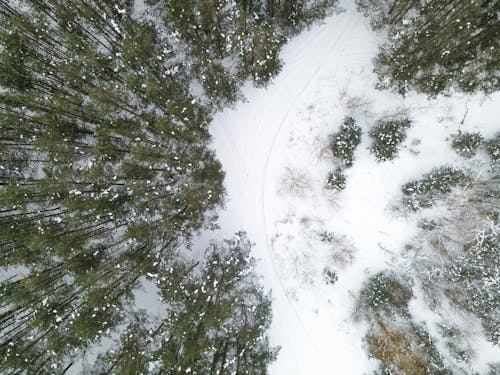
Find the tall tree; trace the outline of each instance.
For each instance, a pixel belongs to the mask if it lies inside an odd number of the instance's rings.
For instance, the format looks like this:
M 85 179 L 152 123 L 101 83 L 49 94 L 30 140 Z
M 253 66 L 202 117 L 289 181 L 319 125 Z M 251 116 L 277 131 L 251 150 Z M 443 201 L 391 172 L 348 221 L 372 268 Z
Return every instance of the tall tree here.
M 500 29 L 498 18 L 500 3 L 489 0 L 474 0 L 470 1 L 450 0 L 416 1 L 412 0 L 400 1 L 357 0 L 359 9 L 371 16 L 372 24 L 377 29 L 388 29 L 389 41 L 381 47 L 381 51 L 376 59 L 375 66 L 381 87 L 390 87 L 403 94 L 412 88 L 432 96 L 455 89 L 465 92 L 494 92 L 500 88 L 500 76 L 498 72 L 499 60 L 498 56 Z
M 75 355 L 112 330 L 124 318 L 123 309 L 142 275 L 155 270 L 161 257 L 166 263 L 175 259 L 176 243 L 207 222 L 209 212 L 221 202 L 223 192 L 221 167 L 207 146 L 209 114 L 189 93 L 188 83 L 173 56 L 167 54 L 160 32 L 153 22 L 132 20 L 131 1 L 83 1 L 34 0 L 15 5 L 0 1 L 1 66 L 0 179 L 0 266 L 21 268 L 18 276 L 2 282 L 0 296 L 0 368 L 12 373 L 46 373 L 65 364 Z
M 270 298 L 264 294 L 254 271 L 254 261 L 249 254 L 251 245 L 244 233 L 238 233 L 235 237 L 222 243 L 214 243 L 208 248 L 204 262 L 191 265 L 179 263 L 169 268 L 170 277 L 160 283 L 164 298 L 170 300 L 167 316 L 162 322 L 154 324 L 144 321 L 134 322 L 118 342 L 119 350 L 113 350 L 101 356 L 94 370 L 96 374 L 122 373 L 181 374 L 265 374 L 269 363 L 274 360 L 278 349 L 271 347 L 265 334 L 270 322 Z

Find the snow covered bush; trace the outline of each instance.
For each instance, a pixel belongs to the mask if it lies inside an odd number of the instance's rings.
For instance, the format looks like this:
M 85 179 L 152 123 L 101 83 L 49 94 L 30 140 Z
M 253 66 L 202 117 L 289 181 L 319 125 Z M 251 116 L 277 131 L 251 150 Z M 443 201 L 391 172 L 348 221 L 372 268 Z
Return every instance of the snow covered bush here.
M 486 141 L 485 144 L 485 148 L 487 152 L 490 156 L 493 161 L 496 162 L 500 159 L 500 134 L 499 134 L 494 138 Z
M 346 185 L 346 178 L 345 176 L 342 168 L 338 168 L 334 171 L 330 171 L 328 177 L 327 176 L 326 188 L 330 190 L 339 191 L 345 189 Z
M 319 233 L 319 237 L 320 241 L 329 245 L 331 253 L 329 257 L 330 260 L 329 263 L 335 265 L 336 268 L 344 268 L 353 262 L 354 258 L 354 245 L 347 240 L 345 236 L 339 236 L 334 233 L 325 230 Z
M 302 196 L 310 187 L 309 179 L 306 173 L 302 172 L 303 171 L 293 169 L 289 167 L 285 167 L 285 173 L 282 178 L 281 181 L 280 191 L 297 196 Z
M 489 372 L 486 374 L 489 375 L 495 375 L 500 374 L 500 362 L 496 362 L 496 363 L 489 364 Z
M 323 277 L 326 283 L 331 284 L 331 285 L 335 284 L 338 279 L 338 277 L 337 273 L 329 268 L 325 268 L 323 271 Z
M 333 264 L 340 268 L 344 268 L 353 263 L 355 257 L 354 255 L 354 251 L 352 247 L 345 247 L 338 249 L 334 250 L 330 257 L 332 261 Z
M 475 154 L 483 141 L 483 138 L 481 134 L 477 132 L 460 132 L 452 137 L 452 146 L 455 151 L 461 156 L 465 158 L 470 158 L 475 155 Z
M 481 180 L 472 181 L 468 189 L 450 197 L 447 201 L 445 216 L 432 218 L 432 222 L 426 221 L 417 237 L 418 246 L 414 247 L 411 256 L 412 262 L 410 268 L 416 271 L 415 275 L 423 289 L 425 299 L 430 308 L 438 312 L 442 309 L 447 309 L 452 306 L 462 313 L 468 321 L 474 316 L 481 322 L 482 328 L 470 331 L 470 327 L 458 324 L 451 330 L 446 327 L 442 328 L 443 341 L 449 341 L 451 345 L 447 344 L 449 352 L 458 361 L 465 361 L 473 356 L 473 352 L 467 344 L 458 338 L 464 336 L 485 338 L 497 346 L 500 342 L 500 323 L 498 319 L 498 310 L 500 306 L 500 259 L 499 255 L 500 241 L 500 219 L 498 211 L 500 200 L 498 192 L 498 177 L 489 176 Z M 449 325 L 447 321 L 441 325 Z
M 362 317 L 369 320 L 379 316 L 381 313 L 388 314 L 408 315 L 408 304 L 413 295 L 408 281 L 403 279 L 393 272 L 387 271 L 382 271 L 370 277 L 364 284 L 359 294 L 355 315 L 358 319 Z
M 370 111 L 371 101 L 364 96 L 348 95 L 347 88 L 345 88 L 340 91 L 339 96 L 340 99 L 346 112 L 350 114 L 358 114 L 366 118 L 373 116 Z
M 411 125 L 411 121 L 407 118 L 396 120 L 378 121 L 375 127 L 371 130 L 369 134 L 372 139 L 372 145 L 370 149 L 378 161 L 385 161 L 394 159 L 397 155 L 399 145 L 406 139 L 407 133 L 406 135 L 407 130 Z
M 325 230 L 319 233 L 319 237 L 320 241 L 331 244 L 337 241 L 337 239 L 336 235 L 332 232 L 330 232 Z
M 462 330 L 451 322 L 445 322 L 443 323 L 438 323 L 439 331 L 442 340 L 445 345 L 447 350 L 451 357 L 459 362 L 465 363 L 469 363 L 475 357 L 475 353 L 473 349 L 468 341 L 466 336 Z
M 403 200 L 406 207 L 414 211 L 424 208 L 432 207 L 435 201 L 447 193 L 451 192 L 453 187 L 460 186 L 465 186 L 470 179 L 464 172 L 457 168 L 445 166 L 434 169 L 430 172 L 424 175 L 422 179 L 411 181 L 402 186 L 402 192 L 404 196 Z
M 342 160 L 343 164 L 348 167 L 352 166 L 353 160 L 353 155 L 356 148 L 360 143 L 362 132 L 360 127 L 356 125 L 356 121 L 351 117 L 345 117 L 342 124 L 339 132 L 330 136 L 330 146 L 334 156 Z

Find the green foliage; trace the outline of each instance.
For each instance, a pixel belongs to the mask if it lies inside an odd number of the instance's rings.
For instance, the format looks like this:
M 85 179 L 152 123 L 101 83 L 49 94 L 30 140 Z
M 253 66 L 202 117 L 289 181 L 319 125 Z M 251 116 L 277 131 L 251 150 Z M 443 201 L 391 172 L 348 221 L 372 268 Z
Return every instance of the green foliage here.
M 381 316 L 380 314 L 397 314 L 408 315 L 408 304 L 413 295 L 408 282 L 402 279 L 395 274 L 390 272 L 379 272 L 368 279 L 364 284 L 359 294 L 356 309 L 359 315 L 367 317 Z
M 161 281 L 160 285 L 164 298 L 170 301 L 166 317 L 160 323 L 152 322 L 153 328 L 147 330 L 148 322 L 141 319 L 133 323 L 117 344 L 118 350 L 111 350 L 100 357 L 94 370 L 94 374 L 106 374 L 112 371 L 127 374 L 147 368 L 146 364 L 155 364 L 147 372 L 154 374 L 184 374 L 189 372 L 201 374 L 220 373 L 225 369 L 230 373 L 259 375 L 267 373 L 267 365 L 275 359 L 278 349 L 270 346 L 266 334 L 271 318 L 271 299 L 264 294 L 254 273 L 254 261 L 249 255 L 251 246 L 244 233 L 238 233 L 234 238 L 223 243 L 214 243 L 208 248 L 203 264 L 197 263 L 190 266 L 180 262 L 172 266 L 168 271 L 169 277 Z
M 485 148 L 487 152 L 491 158 L 493 162 L 497 162 L 500 158 L 500 134 L 495 137 L 495 138 L 485 141 Z
M 278 74 L 283 64 L 279 58 L 279 53 L 282 46 L 286 41 L 285 37 L 277 34 L 270 25 L 263 24 L 254 30 L 254 34 L 246 47 L 240 51 L 242 62 L 242 77 L 249 76 L 257 86 L 266 86 L 271 79 Z
M 346 178 L 345 176 L 342 168 L 337 168 L 334 172 L 330 171 L 328 177 L 327 176 L 326 188 L 330 190 L 339 191 L 345 189 L 346 185 Z
M 496 55 L 498 32 L 497 22 L 498 4 L 493 1 L 438 0 L 430 1 L 392 0 L 388 1 L 372 0 L 356 0 L 359 9 L 371 17 L 371 24 L 376 29 L 386 29 L 390 41 L 383 46 L 375 61 L 375 70 L 379 78 L 379 87 L 385 88 L 389 87 L 402 94 L 414 89 L 432 96 L 455 89 L 468 93 L 479 91 L 490 93 L 496 91 L 500 86 L 500 79 L 497 68 L 498 63 Z
M 163 272 L 162 280 L 174 281 L 167 265 L 185 269 L 177 246 L 188 241 L 194 230 L 210 227 L 224 195 L 222 168 L 211 149 L 208 128 L 213 110 L 239 99 L 239 88 L 247 78 L 262 87 L 280 71 L 279 51 L 289 36 L 330 12 L 334 0 L 242 1 L 148 0 L 140 12 L 131 0 L 101 1 L 26 0 L 0 3 L 0 180 L 0 270 L 17 266 L 22 272 L 1 284 L 0 372 L 40 374 L 62 372 L 95 343 L 134 316 L 133 292 L 142 278 Z M 191 297 L 165 293 L 165 301 L 186 308 L 171 313 L 160 334 L 175 338 L 185 354 L 181 364 L 193 362 L 207 373 L 205 350 L 215 350 L 214 369 L 221 372 L 232 354 L 242 373 L 263 374 L 276 353 L 269 347 L 265 333 L 270 317 L 270 300 L 261 292 L 255 279 L 243 288 L 243 269 L 220 276 L 231 267 L 216 262 L 233 260 L 215 251 L 207 254 L 215 269 L 201 269 L 207 277 L 222 277 L 228 294 L 223 299 L 213 287 L 210 296 L 218 303 L 193 302 Z M 123 357 L 112 356 L 118 367 L 105 372 L 137 373 L 147 371 L 147 363 L 137 349 L 143 345 L 146 322 L 130 326 L 131 341 L 125 345 Z M 165 368 L 173 370 L 177 352 L 172 347 L 153 358 L 165 361 Z M 186 288 L 199 289 L 206 280 L 194 277 L 189 282 L 179 276 Z M 193 318 L 200 320 L 199 330 L 192 332 Z M 227 336 L 217 330 L 224 319 Z M 249 266 L 247 259 L 239 257 L 240 266 Z M 206 310 L 206 318 L 197 315 L 196 309 Z
M 461 156 L 465 158 L 469 158 L 473 157 L 484 140 L 481 134 L 477 132 L 469 133 L 471 132 L 461 132 L 461 133 L 454 135 L 452 139 L 452 146 L 455 151 Z
M 202 85 L 210 101 L 213 102 L 216 108 L 221 108 L 225 105 L 235 102 L 238 97 L 238 91 L 239 83 L 222 64 L 208 61 L 204 64 L 202 64 L 198 67 L 201 78 Z
M 353 155 L 356 148 L 361 142 L 361 138 L 362 132 L 360 127 L 356 125 L 355 120 L 351 117 L 345 117 L 341 125 L 340 131 L 330 136 L 330 146 L 334 156 L 342 160 L 343 164 L 348 167 L 352 166 L 353 160 Z
M 254 374 L 266 373 L 267 365 L 275 358 L 277 351 L 269 345 L 268 338 L 264 334 L 270 323 L 270 298 L 264 295 L 254 272 L 254 260 L 249 256 L 251 245 L 244 233 L 238 233 L 234 238 L 223 243 L 215 243 L 207 250 L 206 263 L 200 270 L 198 275 L 190 275 L 178 285 L 166 282 L 162 288 L 164 295 L 177 303 L 170 313 L 168 318 L 172 328 L 169 341 L 162 347 L 161 356 L 163 367 L 168 373 L 176 373 L 181 369 L 191 368 L 195 373 L 209 373 L 211 369 L 217 369 L 216 374 L 223 368 L 235 372 Z
M 222 202 L 223 193 L 221 165 L 207 146 L 210 138 L 206 126 L 210 119 L 209 112 L 192 97 L 182 68 L 173 69 L 179 58 L 168 52 L 168 42 L 154 21 L 131 20 L 130 2 L 27 1 L 22 4 L 0 5 L 0 34 L 16 36 L 1 41 L 0 65 L 2 69 L 0 136 L 5 147 L 0 148 L 2 163 L 0 175 L 0 240 L 2 269 L 18 265 L 24 271 L 2 284 L 0 303 L 5 309 L 0 331 L 0 369 L 8 372 L 51 373 L 51 366 L 63 366 L 118 326 L 126 316 L 123 306 L 131 306 L 132 290 L 137 287 L 139 278 L 155 270 L 161 253 L 163 262 L 171 262 L 177 240 L 190 237 L 192 230 L 211 224 L 208 213 Z M 25 362 L 33 362 L 28 370 Z
M 453 187 L 464 186 L 471 180 L 464 172 L 457 168 L 445 166 L 434 169 L 430 172 L 424 175 L 420 180 L 416 180 L 409 182 L 402 186 L 402 192 L 404 196 L 403 200 L 405 205 L 410 209 L 415 211 L 424 208 L 431 207 L 436 201 L 444 195 L 451 192 Z
M 378 161 L 385 161 L 394 159 L 397 155 L 399 146 L 406 138 L 406 133 L 412 122 L 407 118 L 396 120 L 378 121 L 375 127 L 371 130 L 369 134 L 372 139 L 372 145 L 370 149 Z
M 282 46 L 288 38 L 312 23 L 327 16 L 336 4 L 336 0 L 319 0 L 307 1 L 301 0 L 273 1 L 248 1 L 244 0 L 234 1 L 224 0 L 214 1 L 152 0 L 148 2 L 163 19 L 166 28 L 176 34 L 184 44 L 193 68 L 190 73 L 201 83 L 211 104 L 217 108 L 235 101 L 239 96 L 239 87 L 243 81 L 250 79 L 258 86 L 265 86 L 272 78 L 278 74 L 282 66 L 279 55 Z
M 136 314 L 132 319 L 132 321 L 120 336 L 119 340 L 115 343 L 115 349 L 104 354 L 100 354 L 93 369 L 87 373 L 95 375 L 107 374 L 114 370 L 117 373 L 125 375 L 143 374 L 154 374 L 157 372 L 148 372 L 149 368 L 148 364 L 154 361 L 150 348 L 151 340 L 147 328 L 147 318 L 141 314 Z
M 357 317 L 366 320 L 369 326 L 365 339 L 370 356 L 379 360 L 379 369 L 378 374 L 431 374 L 451 375 L 450 371 L 446 369 L 441 356 L 436 347 L 434 340 L 423 326 L 413 322 L 408 311 L 408 305 L 413 295 L 409 282 L 393 272 L 384 271 L 371 276 L 364 284 L 358 296 L 356 307 Z

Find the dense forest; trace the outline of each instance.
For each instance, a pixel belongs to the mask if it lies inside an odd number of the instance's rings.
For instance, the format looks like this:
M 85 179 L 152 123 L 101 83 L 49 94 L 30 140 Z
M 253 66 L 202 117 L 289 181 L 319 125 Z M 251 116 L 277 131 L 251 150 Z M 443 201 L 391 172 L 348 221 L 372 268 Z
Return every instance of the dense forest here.
M 375 69 L 379 77 L 380 88 L 391 88 L 402 94 L 411 89 L 433 96 L 454 89 L 468 93 L 479 91 L 490 93 L 500 89 L 499 56 L 500 25 L 498 19 L 500 4 L 492 0 L 434 0 L 430 1 L 422 0 L 356 0 L 359 10 L 370 17 L 373 28 L 377 30 L 386 30 L 389 40 L 383 45 L 375 63 Z
M 242 231 L 225 240 L 208 240 L 204 249 L 193 251 L 193 239 L 214 229 L 226 199 L 223 169 L 211 145 L 210 126 L 215 113 L 244 99 L 241 89 L 246 83 L 265 88 L 281 70 L 280 52 L 287 41 L 314 23 L 334 13 L 338 0 L 0 0 L 0 374 L 51 374 L 266 374 L 280 351 L 267 336 L 272 321 L 271 296 L 262 286 L 251 254 L 252 240 Z M 470 333 L 452 319 L 439 321 L 440 334 L 432 336 L 428 326 L 412 317 L 409 306 L 418 289 L 429 309 L 440 311 L 451 308 L 477 320 L 483 341 L 499 345 L 499 173 L 500 137 L 460 131 L 449 139 L 464 168 L 442 165 L 401 186 L 394 213 L 409 218 L 438 205 L 444 212 L 430 219 L 418 216 L 416 235 L 401 252 L 407 269 L 395 271 L 396 267 L 368 275 L 355 296 L 354 319 L 368 327 L 363 341 L 369 355 L 377 360 L 379 374 L 466 374 L 476 353 L 465 338 Z M 493 93 L 499 90 L 500 3 L 492 0 L 354 0 L 357 8 L 384 38 L 373 65 L 378 81 L 377 88 L 405 95 L 412 91 L 434 98 L 440 95 Z M 369 139 L 368 155 L 378 163 L 393 163 L 407 147 L 404 143 L 416 122 L 409 114 L 373 118 L 345 112 L 338 131 L 329 135 L 326 151 L 336 163 L 324 183 L 328 195 L 345 192 L 364 141 Z M 162 301 L 162 313 L 154 316 L 136 301 L 136 294 L 144 285 L 155 286 L 149 298 Z M 473 173 L 478 152 L 488 163 L 482 176 Z M 328 268 L 325 273 L 332 287 L 340 276 Z M 490 364 L 489 372 L 497 374 L 499 364 Z M 327 231 L 322 242 L 335 242 Z
M 224 199 L 222 167 L 208 147 L 211 112 L 238 99 L 240 85 L 250 78 L 256 85 L 265 85 L 280 70 L 279 50 L 289 36 L 332 11 L 333 1 L 160 1 L 54 0 L 0 1 L 0 263 L 2 278 L 0 290 L 0 369 L 7 374 L 62 374 L 70 371 L 76 360 L 107 337 L 118 341 L 117 349 L 101 355 L 92 373 L 168 373 L 221 374 L 225 371 L 241 374 L 263 374 L 277 352 L 267 344 L 266 331 L 271 316 L 269 297 L 260 289 L 249 254 L 250 244 L 242 233 L 224 244 L 212 244 L 201 258 L 193 258 L 187 250 L 194 231 L 211 226 Z M 168 312 L 160 321 L 154 321 L 133 304 L 134 292 L 145 278 L 157 283 Z

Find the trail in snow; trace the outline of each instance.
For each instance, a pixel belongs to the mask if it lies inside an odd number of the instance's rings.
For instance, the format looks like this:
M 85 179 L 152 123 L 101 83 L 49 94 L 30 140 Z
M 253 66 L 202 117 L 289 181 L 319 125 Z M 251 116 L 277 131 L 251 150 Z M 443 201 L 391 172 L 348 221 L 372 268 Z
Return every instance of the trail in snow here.
M 419 214 L 399 216 L 392 208 L 400 195 L 401 185 L 439 165 L 450 163 L 459 167 L 463 161 L 449 146 L 449 135 L 460 130 L 479 131 L 488 139 L 499 130 L 493 115 L 500 102 L 500 94 L 488 97 L 456 95 L 434 100 L 412 93 L 405 98 L 389 92 L 376 90 L 372 61 L 377 52 L 378 39 L 351 3 L 349 9 L 333 16 L 290 41 L 283 51 L 284 69 L 266 90 L 249 86 L 242 88 L 247 101 L 217 114 L 211 127 L 214 147 L 226 173 L 227 204 L 219 219 L 221 230 L 215 235 L 226 238 L 243 228 L 255 243 L 253 255 L 260 260 L 259 267 L 266 288 L 272 290 L 274 317 L 270 333 L 272 344 L 282 346 L 278 359 L 270 369 L 271 375 L 354 375 L 370 373 L 377 368 L 377 363 L 369 359 L 363 347 L 364 326 L 352 320 L 354 296 L 369 275 L 381 270 L 401 267 L 401 251 L 416 233 Z M 355 154 L 354 166 L 346 171 L 347 185 L 343 192 L 333 193 L 324 189 L 326 176 L 336 163 L 328 154 L 328 135 L 338 130 L 345 115 L 354 116 L 363 131 L 363 139 Z M 370 141 L 367 135 L 376 120 L 398 112 L 405 113 L 414 123 L 396 160 L 379 164 L 369 152 Z M 477 369 L 500 354 L 497 348 L 478 349 Z M 285 183 L 290 174 L 303 181 L 303 192 L 292 192 Z M 333 286 L 324 282 L 322 271 L 329 266 L 340 276 Z M 411 305 L 416 317 L 429 315 L 428 309 L 422 301 L 414 300 Z M 319 234 L 324 231 L 335 234 L 340 241 L 335 244 L 321 242 Z
M 271 332 L 272 342 L 282 346 L 278 360 L 271 369 L 272 374 L 332 374 L 341 368 L 336 362 L 343 353 L 330 353 L 329 348 L 318 342 L 287 294 L 285 286 L 281 284 L 281 276 L 275 265 L 269 234 L 266 201 L 269 197 L 268 175 L 274 173 L 269 167 L 275 146 L 281 137 L 281 130 L 287 126 L 289 114 L 295 109 L 305 92 L 315 85 L 325 71 L 329 73 L 338 66 L 342 51 L 346 49 L 359 27 L 364 27 L 365 20 L 355 11 L 351 10 L 331 17 L 322 24 L 314 27 L 291 41 L 283 51 L 284 69 L 272 84 L 265 90 L 248 87 L 243 90 L 248 102 L 237 105 L 235 109 L 226 110 L 215 117 L 212 128 L 215 149 L 226 173 L 226 186 L 228 193 L 228 202 L 225 211 L 221 213 L 220 224 L 226 237 L 240 229 L 246 230 L 255 244 L 254 256 L 262 260 L 260 264 L 265 286 L 272 289 L 274 319 Z M 350 364 L 352 370 L 356 371 L 356 365 Z M 367 57 L 362 50 L 359 56 Z

